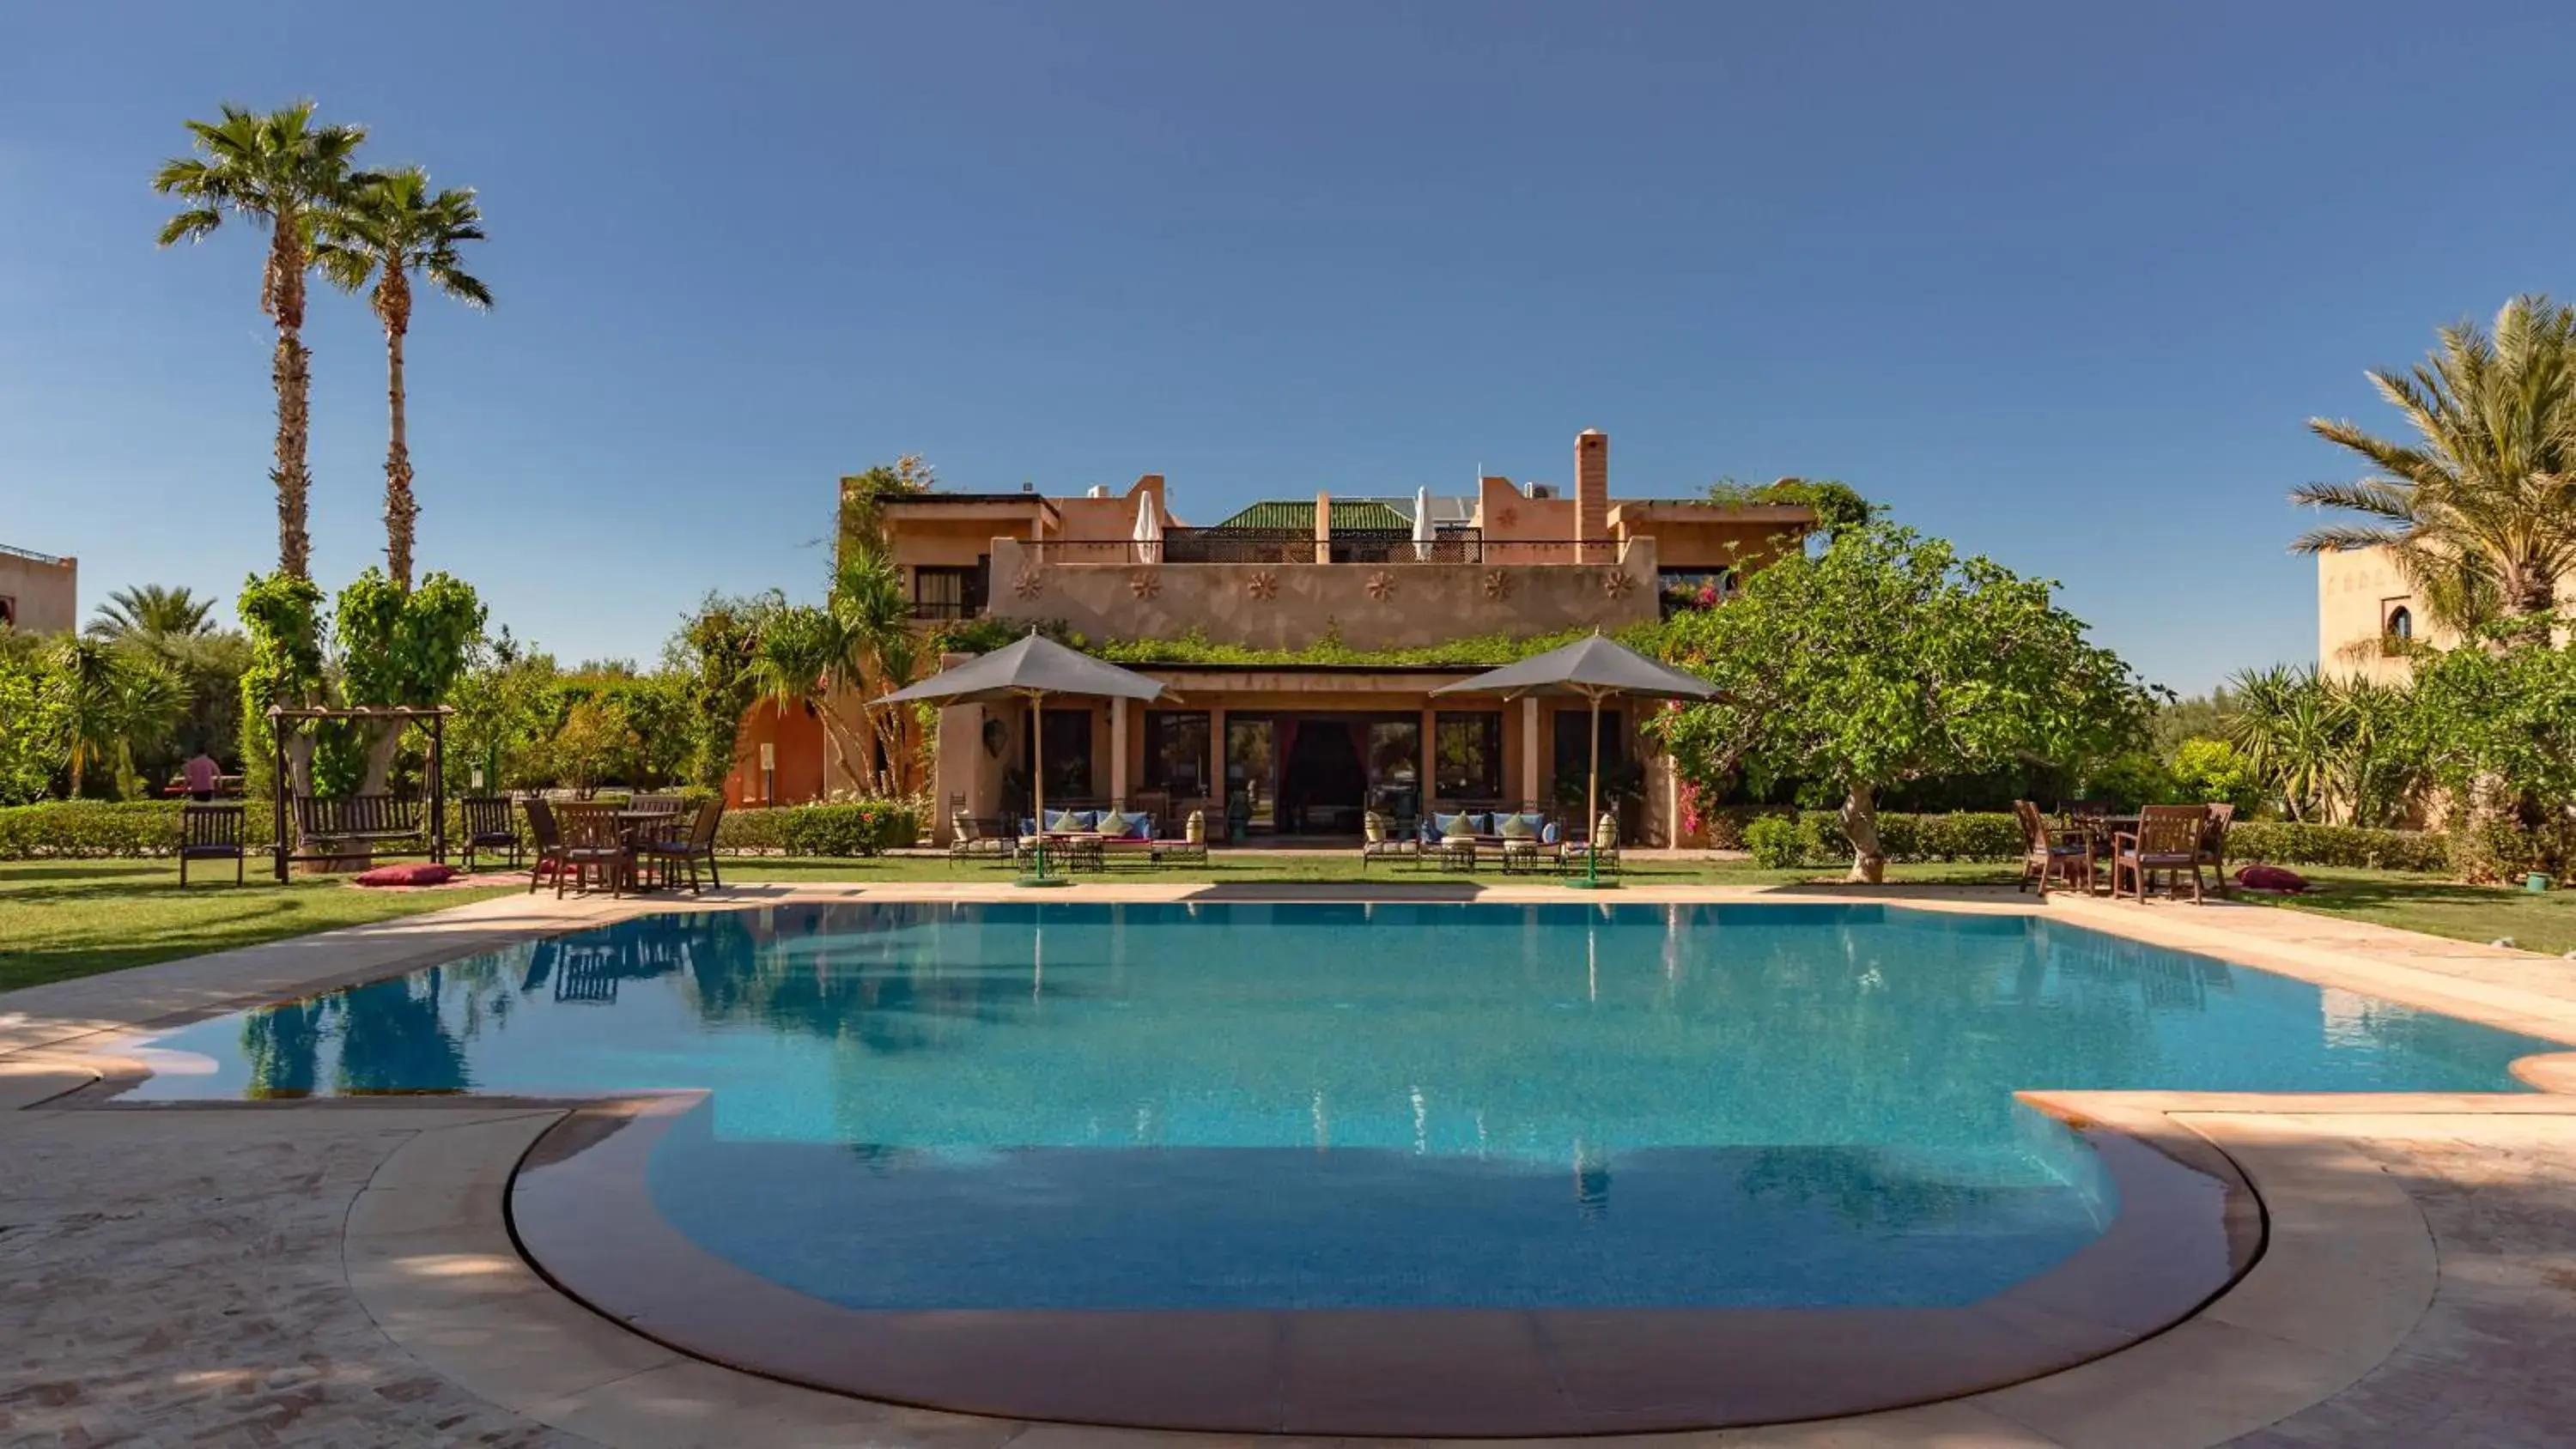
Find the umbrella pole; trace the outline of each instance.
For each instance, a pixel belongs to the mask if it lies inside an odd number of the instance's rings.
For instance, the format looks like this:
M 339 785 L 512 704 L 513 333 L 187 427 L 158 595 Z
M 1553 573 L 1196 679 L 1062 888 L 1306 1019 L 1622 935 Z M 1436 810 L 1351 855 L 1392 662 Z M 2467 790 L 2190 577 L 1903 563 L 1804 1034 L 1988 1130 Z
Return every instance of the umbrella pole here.
M 1597 797 L 1598 788 L 1600 691 L 1588 691 L 1590 710 L 1589 772 L 1587 782 L 1586 813 L 1587 868 L 1583 879 L 1569 883 L 1583 889 L 1602 889 L 1616 883 L 1603 883 L 1598 874 L 1598 820 Z
M 1034 874 L 1020 877 L 1017 884 L 1027 887 L 1052 887 L 1067 884 L 1062 878 L 1048 876 L 1045 847 L 1046 824 L 1043 803 L 1043 690 L 1030 693 L 1030 714 L 1033 802 L 1036 837 Z

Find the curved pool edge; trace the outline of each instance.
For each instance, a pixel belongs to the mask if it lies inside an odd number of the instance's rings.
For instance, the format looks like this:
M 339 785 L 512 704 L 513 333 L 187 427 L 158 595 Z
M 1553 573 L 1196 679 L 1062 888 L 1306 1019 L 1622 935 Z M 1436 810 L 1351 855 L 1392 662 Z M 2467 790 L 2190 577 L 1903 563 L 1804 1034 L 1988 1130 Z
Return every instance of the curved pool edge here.
M 578 1107 L 534 1142 L 509 1185 L 508 1225 L 519 1250 L 555 1287 L 631 1331 L 712 1364 L 861 1400 L 971 1416 L 1120 1428 L 1239 1433 L 1500 1438 L 1713 1429 L 1841 1417 L 1959 1398 L 2046 1376 L 2117 1352 L 2184 1320 L 2233 1284 L 2260 1255 L 2262 1216 L 2251 1189 L 2222 1152 L 2175 1150 L 2095 1122 L 2070 1122 L 2111 1176 L 2123 1208 L 2103 1234 L 2053 1270 L 1965 1308 L 873 1311 L 848 1309 L 802 1294 L 716 1258 L 661 1218 L 644 1179 L 654 1142 L 702 1098 L 675 1094 Z

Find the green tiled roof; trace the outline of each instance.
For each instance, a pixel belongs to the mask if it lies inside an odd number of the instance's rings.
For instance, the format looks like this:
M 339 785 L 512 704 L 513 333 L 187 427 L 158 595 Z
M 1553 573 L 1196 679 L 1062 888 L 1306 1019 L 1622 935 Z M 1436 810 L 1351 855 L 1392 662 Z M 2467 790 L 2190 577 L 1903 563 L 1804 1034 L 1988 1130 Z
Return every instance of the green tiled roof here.
M 1273 500 L 1254 503 L 1216 526 L 1225 529 L 1294 530 L 1311 532 L 1315 522 L 1315 502 Z M 1334 499 L 1330 512 L 1334 532 L 1371 531 L 1410 531 L 1412 517 L 1383 501 L 1360 499 Z

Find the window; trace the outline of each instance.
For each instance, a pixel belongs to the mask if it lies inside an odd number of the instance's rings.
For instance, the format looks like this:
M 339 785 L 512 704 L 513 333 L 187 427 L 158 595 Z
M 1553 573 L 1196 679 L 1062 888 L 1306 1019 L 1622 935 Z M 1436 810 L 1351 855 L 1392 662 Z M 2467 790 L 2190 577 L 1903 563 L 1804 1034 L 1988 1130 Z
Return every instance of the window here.
M 1493 801 L 1502 797 L 1502 718 L 1499 712 L 1443 713 L 1435 717 L 1434 771 L 1436 796 L 1444 802 Z
M 914 567 L 913 617 L 917 619 L 960 619 L 980 616 L 985 609 L 988 562 L 973 566 L 918 566 Z
M 2404 603 L 2386 607 L 2383 632 L 2384 642 L 2390 652 L 2397 652 L 2410 642 L 2412 637 L 2412 619 L 2410 610 Z
M 1175 799 L 1197 799 L 1209 796 L 1210 775 L 1211 716 L 1204 712 L 1149 711 L 1144 714 L 1143 789 L 1166 791 Z
M 1092 751 L 1092 713 L 1088 710 L 1047 710 L 1043 711 L 1044 779 L 1045 794 L 1050 801 L 1084 799 L 1093 796 Z M 1029 771 L 1032 762 L 1024 739 L 1022 770 Z
M 0 627 L 15 627 L 17 619 L 15 598 L 11 596 L 0 595 Z

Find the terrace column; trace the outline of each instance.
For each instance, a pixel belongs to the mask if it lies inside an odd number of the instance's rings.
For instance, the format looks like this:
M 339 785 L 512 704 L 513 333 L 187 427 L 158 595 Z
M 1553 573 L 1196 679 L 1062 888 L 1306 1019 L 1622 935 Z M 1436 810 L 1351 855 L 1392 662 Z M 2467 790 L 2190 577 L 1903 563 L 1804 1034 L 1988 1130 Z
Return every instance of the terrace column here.
M 1425 818 L 1432 814 L 1436 796 L 1436 708 L 1426 703 L 1421 712 L 1419 745 L 1418 776 L 1421 792 L 1419 812 Z
M 1123 697 L 1114 697 L 1111 703 L 1111 727 L 1110 796 L 1113 809 L 1127 809 L 1129 745 L 1129 701 Z
M 1537 695 L 1527 695 L 1522 700 L 1521 800 L 1516 804 L 1523 808 L 1537 805 L 1541 798 L 1539 781 L 1540 727 L 1540 707 Z
M 1226 709 L 1221 703 L 1212 703 L 1209 708 L 1210 730 L 1210 763 L 1214 778 L 1206 783 L 1205 788 L 1210 797 L 1215 818 L 1208 822 L 1211 839 L 1221 838 L 1229 796 L 1226 723 Z M 1174 805 L 1176 812 L 1180 802 L 1175 801 Z
M 1314 534 L 1314 563 L 1327 564 L 1331 563 L 1330 542 L 1330 499 L 1328 493 L 1319 492 L 1316 499 Z

